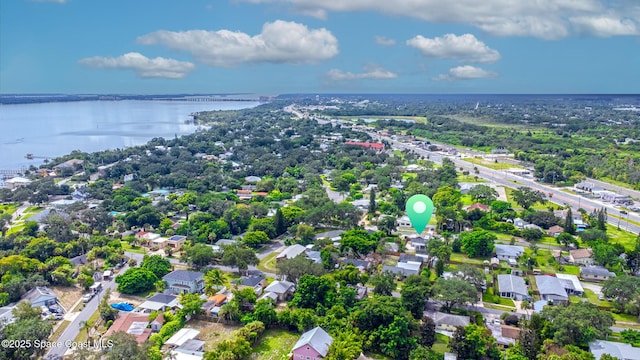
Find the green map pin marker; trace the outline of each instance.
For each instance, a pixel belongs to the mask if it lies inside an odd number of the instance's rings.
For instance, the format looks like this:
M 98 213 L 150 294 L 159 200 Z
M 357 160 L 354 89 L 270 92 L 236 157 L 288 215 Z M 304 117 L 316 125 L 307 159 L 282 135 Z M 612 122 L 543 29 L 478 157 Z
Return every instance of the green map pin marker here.
M 409 198 L 406 204 L 406 212 L 414 229 L 415 229 L 418 234 L 421 234 L 427 225 L 433 213 L 434 207 L 432 200 L 428 196 L 421 194 L 416 194 Z

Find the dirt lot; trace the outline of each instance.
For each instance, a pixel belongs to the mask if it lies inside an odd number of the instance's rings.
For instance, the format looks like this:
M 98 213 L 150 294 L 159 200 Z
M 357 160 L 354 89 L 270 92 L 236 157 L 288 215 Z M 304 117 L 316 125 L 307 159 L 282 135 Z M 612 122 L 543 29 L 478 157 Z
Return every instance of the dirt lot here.
M 240 328 L 240 326 L 232 326 L 219 323 L 210 322 L 198 320 L 190 320 L 186 326 L 202 331 L 198 337 L 200 340 L 205 341 L 205 351 L 210 351 L 214 350 L 218 343 L 232 336 L 233 331 Z
M 81 289 L 76 287 L 62 287 L 56 286 L 51 288 L 58 297 L 59 300 L 63 307 L 68 311 L 72 311 L 72 306 L 81 298 L 83 293 Z

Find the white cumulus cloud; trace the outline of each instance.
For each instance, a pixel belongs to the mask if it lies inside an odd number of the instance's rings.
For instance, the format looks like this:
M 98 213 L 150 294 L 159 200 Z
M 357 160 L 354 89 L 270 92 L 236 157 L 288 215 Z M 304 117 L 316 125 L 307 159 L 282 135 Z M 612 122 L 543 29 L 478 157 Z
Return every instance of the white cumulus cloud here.
M 639 29 L 635 22 L 629 19 L 623 19 L 607 16 L 596 16 L 590 17 L 584 16 L 586 17 L 574 17 L 569 19 L 575 28 L 580 32 L 593 34 L 600 37 L 608 37 L 622 35 L 635 35 L 639 33 Z
M 396 40 L 382 36 L 376 36 L 375 35 L 374 40 L 378 45 L 385 46 L 392 46 L 396 44 Z
M 466 62 L 492 63 L 500 59 L 500 55 L 498 51 L 490 48 L 484 43 L 471 34 L 465 34 L 458 36 L 454 34 L 446 34 L 442 37 L 428 38 L 418 35 L 405 43 L 419 50 L 424 56 L 429 57 L 447 59 L 453 59 Z
M 337 38 L 326 28 L 310 29 L 303 24 L 278 20 L 274 22 L 264 24 L 260 34 L 252 36 L 242 32 L 225 30 L 212 31 L 200 30 L 193 30 L 177 32 L 160 30 L 142 36 L 137 39 L 137 43 L 148 45 L 160 44 L 174 50 L 189 52 L 195 59 L 210 66 L 231 67 L 245 63 L 288 63 L 292 64 L 315 63 L 334 57 L 339 53 Z
M 193 63 L 158 57 L 151 59 L 137 52 L 132 52 L 116 57 L 106 57 L 98 56 L 81 59 L 79 63 L 89 67 L 101 69 L 114 69 L 133 70 L 140 78 L 166 78 L 175 79 L 184 78 L 187 74 L 195 69 L 195 65 Z
M 332 69 L 326 73 L 327 78 L 333 81 L 345 81 L 361 79 L 372 79 L 377 80 L 390 79 L 397 78 L 397 74 L 390 71 L 384 69 L 376 65 L 369 65 L 365 67 L 364 72 L 360 73 L 345 72 L 341 70 L 337 69 Z
M 496 72 L 484 70 L 484 69 L 468 65 L 451 68 L 447 74 L 441 74 L 433 80 L 467 80 L 483 78 L 494 78 L 500 75 Z
M 295 11 L 322 19 L 327 18 L 330 12 L 340 12 L 373 11 L 392 16 L 404 16 L 435 23 L 456 23 L 474 26 L 495 35 L 506 36 L 531 36 L 544 39 L 558 39 L 571 35 L 573 28 L 571 18 L 580 17 L 596 17 L 606 13 L 613 19 L 624 22 L 625 17 L 636 25 L 636 35 L 640 20 L 637 14 L 629 15 L 637 6 L 635 0 L 537 0 L 533 1 L 519 0 L 406 0 L 351 0 L 347 1 L 307 0 L 242 0 L 253 3 L 269 3 L 294 7 Z M 597 36 L 601 36 L 599 27 L 578 29 Z

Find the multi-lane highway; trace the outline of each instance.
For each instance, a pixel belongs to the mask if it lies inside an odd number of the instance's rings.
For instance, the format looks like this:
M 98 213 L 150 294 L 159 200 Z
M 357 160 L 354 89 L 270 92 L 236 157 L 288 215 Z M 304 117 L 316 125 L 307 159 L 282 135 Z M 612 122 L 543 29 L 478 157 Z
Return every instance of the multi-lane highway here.
M 485 179 L 502 186 L 513 188 L 524 186 L 540 191 L 547 195 L 549 201 L 563 206 L 568 205 L 576 212 L 578 208 L 582 208 L 589 212 L 591 212 L 596 209 L 606 208 L 609 214 L 614 214 L 620 218 L 608 216 L 608 221 L 611 225 L 620 227 L 620 229 L 627 230 L 636 234 L 640 233 L 640 227 L 632 222 L 640 223 L 640 216 L 634 213 L 620 214 L 620 210 L 612 205 L 591 199 L 586 198 L 577 194 L 568 193 L 560 189 L 536 182 L 536 181 L 519 176 L 514 175 L 504 171 L 496 170 L 468 162 L 461 158 L 457 158 L 426 150 L 412 144 L 405 143 L 386 137 L 382 137 L 375 134 L 370 134 L 371 136 L 381 140 L 386 140 L 396 148 L 409 150 L 426 157 L 428 156 L 431 161 L 440 164 L 444 157 L 448 157 L 455 163 L 457 168 L 461 168 L 468 171 L 473 174 L 476 167 L 479 171 L 478 176 Z

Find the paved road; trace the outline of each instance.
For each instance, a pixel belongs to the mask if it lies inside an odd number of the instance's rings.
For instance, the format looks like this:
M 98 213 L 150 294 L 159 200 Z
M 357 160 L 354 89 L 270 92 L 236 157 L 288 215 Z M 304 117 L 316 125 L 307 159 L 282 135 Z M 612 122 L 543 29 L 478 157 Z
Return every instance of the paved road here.
M 600 181 L 595 179 L 588 178 L 585 180 L 593 183 L 605 189 L 614 191 L 621 194 L 629 196 L 636 199 L 640 199 L 640 191 L 633 190 L 616 185 Z
M 478 176 L 503 186 L 513 188 L 525 186 L 553 196 L 548 201 L 561 205 L 567 205 L 571 206 L 575 213 L 580 207 L 590 212 L 596 209 L 606 208 L 609 213 L 620 216 L 620 209 L 609 204 L 591 199 L 585 198 L 579 195 L 567 193 L 560 189 L 539 183 L 529 179 L 470 163 L 458 158 L 450 158 L 454 163 L 458 169 L 462 168 L 473 173 L 476 166 L 479 171 Z M 381 137 L 375 134 L 370 135 L 386 140 L 395 147 L 402 149 L 407 149 L 415 152 L 420 155 L 429 156 L 430 160 L 436 163 L 442 163 L 443 158 L 448 156 L 422 149 L 413 145 L 400 142 L 387 137 Z M 640 226 L 634 224 L 627 221 L 615 218 L 611 216 L 607 220 L 612 225 L 636 234 L 640 233 Z M 640 216 L 630 213 L 624 216 L 633 221 L 640 222 Z
M 117 286 L 113 280 L 110 281 L 103 281 L 103 290 L 90 301 L 86 303 L 84 308 L 68 326 L 57 341 L 63 344 L 62 347 L 55 347 L 49 350 L 49 352 L 45 355 L 44 359 L 55 358 L 58 356 L 63 356 L 69 349 L 65 346 L 65 342 L 73 342 L 80 332 L 80 325 L 82 321 L 87 321 L 96 310 L 106 291 L 106 289 L 111 289 L 112 293 Z M 127 264 L 122 269 L 123 271 L 127 269 Z

